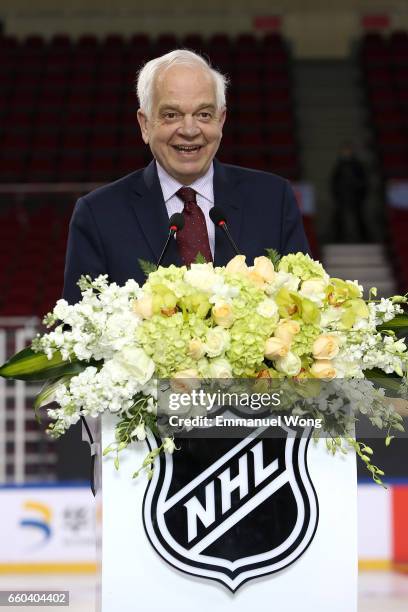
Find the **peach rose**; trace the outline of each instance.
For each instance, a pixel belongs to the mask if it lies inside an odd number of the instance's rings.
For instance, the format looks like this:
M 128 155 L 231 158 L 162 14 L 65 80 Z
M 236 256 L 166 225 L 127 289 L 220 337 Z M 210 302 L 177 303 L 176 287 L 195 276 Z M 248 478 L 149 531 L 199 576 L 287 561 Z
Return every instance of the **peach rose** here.
M 339 352 L 339 342 L 336 336 L 328 334 L 322 334 L 314 341 L 313 346 L 313 357 L 318 360 L 325 359 L 330 360 L 336 357 Z
M 279 323 L 274 333 L 275 337 L 279 338 L 289 345 L 292 341 L 295 335 L 299 333 L 301 328 L 299 322 L 289 319 L 282 319 Z
M 224 328 L 229 328 L 232 324 L 234 319 L 232 306 L 227 302 L 223 302 L 216 305 L 212 308 L 212 315 L 216 324 Z
M 289 345 L 279 338 L 271 337 L 266 341 L 264 350 L 264 354 L 267 359 L 273 360 L 287 355 L 289 350 Z
M 266 282 L 272 282 L 275 277 L 275 272 L 274 267 L 270 259 L 264 256 L 261 256 L 254 259 L 253 271 L 259 276 Z
M 192 368 L 190 369 L 181 370 L 175 373 L 170 381 L 171 387 L 174 392 L 179 393 L 189 393 L 200 386 L 199 375 L 197 370 Z
M 150 319 L 153 315 L 153 301 L 151 295 L 146 295 L 132 302 L 132 309 L 134 313 L 140 316 L 145 319 Z
M 335 378 L 337 373 L 335 368 L 332 364 L 330 360 L 322 359 L 323 360 L 318 360 L 314 362 L 310 370 L 311 374 L 316 378 L 323 379 L 331 379 Z
M 198 338 L 194 338 L 190 340 L 188 347 L 188 353 L 193 359 L 198 360 L 202 358 L 204 356 L 205 352 L 205 344 Z
M 244 275 L 248 275 L 247 274 L 249 270 L 246 261 L 245 255 L 237 255 L 229 261 L 225 268 L 226 272 L 231 273 L 239 273 Z

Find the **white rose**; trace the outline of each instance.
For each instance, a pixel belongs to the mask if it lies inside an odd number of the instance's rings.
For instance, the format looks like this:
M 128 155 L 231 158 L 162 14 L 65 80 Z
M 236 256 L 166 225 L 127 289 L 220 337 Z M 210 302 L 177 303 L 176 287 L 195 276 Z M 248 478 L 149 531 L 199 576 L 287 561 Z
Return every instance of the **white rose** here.
M 277 322 L 279 318 L 278 311 L 278 307 L 275 301 L 271 299 L 267 298 L 260 303 L 257 308 L 256 311 L 259 315 L 268 318 L 273 318 Z
M 194 360 L 198 360 L 202 358 L 205 353 L 205 346 L 203 342 L 198 338 L 194 338 L 190 340 L 188 347 L 188 353 Z
M 286 356 L 280 358 L 275 361 L 275 366 L 278 371 L 283 373 L 289 376 L 297 376 L 301 369 L 301 361 L 299 357 L 294 353 L 289 351 Z
M 265 290 L 270 296 L 276 293 L 283 287 L 290 291 L 297 291 L 300 281 L 298 277 L 290 273 L 283 272 L 279 271 L 275 275 L 274 279 L 266 286 Z
M 223 379 L 232 378 L 233 374 L 232 373 L 232 369 L 231 365 L 227 360 L 223 358 L 219 358 L 214 360 L 209 363 L 208 370 L 208 378 Z
M 125 347 L 121 352 L 115 355 L 113 360 L 125 369 L 131 377 L 141 384 L 145 384 L 153 375 L 155 368 L 155 364 L 145 352 L 143 349 L 136 347 Z
M 267 359 L 273 360 L 287 355 L 289 350 L 289 346 L 286 342 L 279 338 L 272 337 L 267 339 L 265 343 L 264 354 Z
M 199 290 L 211 294 L 213 285 L 219 280 L 214 270 L 212 262 L 204 264 L 191 264 L 191 268 L 184 273 L 184 281 L 193 287 Z
M 231 304 L 227 302 L 218 302 L 212 309 L 212 315 L 216 324 L 224 328 L 229 328 L 232 324 L 234 320 L 233 311 Z
M 245 255 L 237 255 L 229 261 L 225 268 L 226 272 L 233 274 L 237 273 L 247 275 L 249 269 L 246 263 Z
M 321 327 L 326 328 L 340 321 L 345 309 L 338 307 L 330 306 L 322 311 L 321 316 L 320 323 Z
M 325 291 L 328 285 L 328 279 L 317 278 L 313 278 L 303 282 L 300 289 L 299 294 L 304 297 L 309 299 L 319 305 L 321 305 L 325 298 Z
M 276 274 L 274 267 L 270 259 L 264 256 L 262 256 L 254 259 L 253 271 L 258 275 L 266 282 L 272 282 Z
M 151 295 L 144 295 L 144 296 L 134 301 L 133 300 L 132 308 L 133 312 L 138 315 L 145 319 L 150 319 L 153 315 L 153 301 Z
M 222 354 L 229 346 L 230 337 L 228 332 L 220 326 L 216 327 L 208 330 L 205 343 L 206 349 L 206 354 L 211 358 L 216 357 Z

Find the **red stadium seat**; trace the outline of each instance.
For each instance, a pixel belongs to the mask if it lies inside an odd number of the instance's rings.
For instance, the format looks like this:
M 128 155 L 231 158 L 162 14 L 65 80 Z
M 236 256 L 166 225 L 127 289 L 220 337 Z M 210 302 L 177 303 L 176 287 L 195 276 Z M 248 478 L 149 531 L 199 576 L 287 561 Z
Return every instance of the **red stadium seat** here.
M 187 34 L 182 40 L 182 44 L 183 48 L 186 48 L 198 52 L 202 51 L 206 48 L 206 44 L 201 34 L 195 33 Z

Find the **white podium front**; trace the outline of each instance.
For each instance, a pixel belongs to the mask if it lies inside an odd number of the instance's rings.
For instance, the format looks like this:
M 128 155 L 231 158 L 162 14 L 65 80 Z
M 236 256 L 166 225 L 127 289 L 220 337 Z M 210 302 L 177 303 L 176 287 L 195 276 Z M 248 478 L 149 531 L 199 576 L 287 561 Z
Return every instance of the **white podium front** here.
M 197 559 L 205 552 L 205 559 L 214 559 L 217 534 L 227 521 L 236 528 L 240 517 L 255 517 L 256 507 L 250 515 L 246 500 L 249 495 L 248 488 L 235 474 L 238 468 L 224 469 L 215 456 L 206 478 L 204 493 L 192 496 L 198 478 L 166 498 L 172 473 L 156 468 L 151 485 L 143 473 L 135 480 L 131 475 L 139 468 L 149 449 L 146 444 L 136 444 L 120 453 L 120 469 L 116 471 L 113 464 L 114 455 L 98 456 L 97 469 L 100 581 L 97 612 L 131 612 L 164 609 L 168 612 L 186 612 L 194 608 L 194 612 L 247 612 L 255 606 L 287 612 L 357 612 L 357 488 L 355 455 L 350 451 L 348 455 L 330 456 L 322 439 L 316 446 L 312 441 L 307 448 L 307 462 L 304 466 L 310 481 L 291 485 L 298 505 L 293 529 L 284 542 L 278 544 L 272 556 L 258 549 L 249 566 L 250 570 L 243 571 L 243 559 L 220 560 L 218 570 L 207 569 L 204 578 Z M 252 485 L 259 485 L 256 505 L 275 494 L 291 483 L 288 445 L 286 451 L 286 470 L 279 472 L 277 464 L 266 455 L 260 456 L 262 442 L 252 443 L 245 455 L 245 442 L 239 444 L 239 473 L 248 476 L 251 464 L 257 468 Z M 188 545 L 184 548 L 174 542 L 169 523 L 165 524 L 159 514 L 173 509 L 172 525 L 189 518 Z M 114 440 L 115 416 L 107 414 L 101 417 L 100 447 L 101 451 Z M 216 514 L 212 482 L 216 479 L 221 492 L 223 519 L 221 526 L 213 526 Z M 278 517 L 271 515 L 271 529 L 279 533 Z M 239 496 L 239 510 L 231 508 L 231 495 Z M 196 544 L 198 528 L 206 530 L 206 535 Z M 244 534 L 240 546 L 253 546 Z M 301 517 L 303 522 L 296 541 L 294 535 Z M 227 462 L 236 451 L 230 451 L 221 458 Z M 303 439 L 299 444 L 300 465 L 302 460 Z M 182 461 L 181 452 L 176 450 L 178 462 Z M 172 455 L 165 459 L 171 467 Z M 175 503 L 190 499 L 179 507 Z M 153 505 L 157 514 L 151 514 Z M 228 548 L 228 539 L 222 545 Z M 164 536 L 169 527 L 168 538 Z

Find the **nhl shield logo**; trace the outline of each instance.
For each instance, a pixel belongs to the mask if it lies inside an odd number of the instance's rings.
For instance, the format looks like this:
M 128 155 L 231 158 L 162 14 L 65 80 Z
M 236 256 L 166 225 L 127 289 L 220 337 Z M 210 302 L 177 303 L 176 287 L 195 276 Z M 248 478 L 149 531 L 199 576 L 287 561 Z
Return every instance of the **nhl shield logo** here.
M 218 581 L 234 592 L 246 581 L 282 570 L 294 562 L 304 553 L 314 537 L 318 522 L 318 500 L 307 469 L 307 452 L 310 436 L 293 429 L 282 427 L 282 438 L 264 438 L 264 428 L 256 430 L 244 439 L 176 439 L 180 450 L 171 455 L 161 455 L 145 495 L 143 506 L 144 527 L 151 544 L 163 559 L 177 569 L 189 574 Z M 156 443 L 153 437 L 148 441 L 152 448 Z

